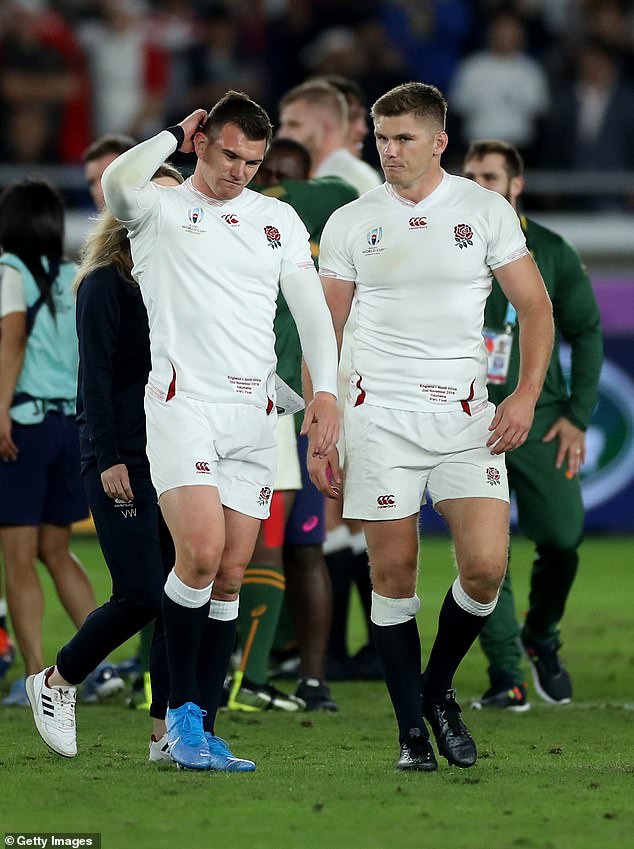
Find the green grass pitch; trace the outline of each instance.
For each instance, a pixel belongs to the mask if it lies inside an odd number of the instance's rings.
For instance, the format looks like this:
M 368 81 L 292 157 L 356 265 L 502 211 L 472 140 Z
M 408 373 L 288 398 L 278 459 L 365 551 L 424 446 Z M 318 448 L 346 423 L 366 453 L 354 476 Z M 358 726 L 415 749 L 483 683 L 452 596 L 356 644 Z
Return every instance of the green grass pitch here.
M 480 849 L 624 849 L 634 844 L 634 542 L 625 538 L 591 538 L 584 543 L 580 569 L 564 624 L 562 654 L 574 679 L 575 695 L 571 706 L 555 707 L 543 704 L 530 686 L 531 710 L 524 714 L 473 712 L 467 706 L 486 687 L 484 658 L 475 646 L 456 676 L 458 695 L 479 748 L 479 760 L 472 770 L 451 769 L 443 759 L 436 774 L 401 774 L 392 768 L 398 751 L 392 711 L 382 682 L 335 684 L 332 689 L 341 709 L 337 715 L 221 714 L 217 731 L 229 739 L 236 752 L 257 760 L 256 774 L 230 775 L 186 772 L 147 763 L 149 720 L 142 712 L 126 709 L 122 699 L 104 705 L 78 706 L 78 758 L 67 762 L 49 752 L 36 732 L 28 709 L 0 708 L 0 832 L 100 832 L 104 849 L 191 849 L 239 846 L 260 849 Z M 429 649 L 439 605 L 453 577 L 452 554 L 446 538 L 431 538 L 422 542 L 419 615 L 424 651 Z M 57 648 L 72 632 L 44 575 L 47 597 L 45 636 L 47 662 L 52 662 Z M 76 538 L 74 548 L 91 573 L 100 600 L 108 596 L 108 576 L 93 538 Z M 513 544 L 512 574 L 519 606 L 525 603 L 532 548 L 519 538 Z M 354 649 L 364 638 L 356 609 L 351 640 Z M 16 665 L 2 684 L 2 694 L 21 671 Z M 132 654 L 134 643 L 117 651 L 117 660 Z

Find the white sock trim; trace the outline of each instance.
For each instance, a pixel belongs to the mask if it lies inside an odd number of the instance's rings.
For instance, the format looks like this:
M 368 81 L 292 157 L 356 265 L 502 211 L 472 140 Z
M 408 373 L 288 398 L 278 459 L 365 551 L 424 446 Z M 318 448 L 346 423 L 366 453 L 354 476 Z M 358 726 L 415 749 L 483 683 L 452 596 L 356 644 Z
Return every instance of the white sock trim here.
M 327 532 L 323 547 L 324 554 L 330 554 L 344 549 L 350 547 L 350 529 L 344 524 L 343 524 Z
M 367 544 L 364 532 L 362 530 L 350 535 L 349 543 L 354 555 L 358 555 L 366 551 L 367 551 Z
M 175 603 L 181 606 L 189 608 L 200 608 L 210 600 L 213 582 L 208 586 L 201 589 L 191 587 L 183 582 L 172 569 L 167 578 L 164 588 L 165 594 Z
M 420 607 L 420 600 L 416 593 L 413 597 L 407 598 L 392 598 L 384 597 L 372 591 L 371 616 L 371 622 L 378 626 L 390 626 L 402 624 L 415 617 Z
M 456 604 L 466 612 L 476 616 L 484 617 L 490 615 L 496 607 L 499 594 L 489 603 L 480 603 L 469 596 L 464 590 L 460 582 L 459 578 L 456 578 L 452 586 L 452 594 Z
M 238 617 L 239 607 L 239 597 L 236 599 L 231 601 L 227 601 L 215 599 L 212 598 L 210 602 L 209 617 L 210 618 L 221 621 L 232 621 Z

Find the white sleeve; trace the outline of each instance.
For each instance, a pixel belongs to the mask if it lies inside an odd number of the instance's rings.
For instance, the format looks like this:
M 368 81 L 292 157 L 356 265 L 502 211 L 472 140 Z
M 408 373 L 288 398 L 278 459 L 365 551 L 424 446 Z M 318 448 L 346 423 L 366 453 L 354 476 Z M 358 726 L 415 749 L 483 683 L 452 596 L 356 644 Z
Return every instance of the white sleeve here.
M 522 230 L 519 217 L 509 202 L 500 194 L 494 193 L 493 197 L 489 197 L 490 205 L 488 221 L 490 229 L 486 262 L 490 269 L 494 270 L 522 257 L 528 253 L 525 236 Z
M 303 354 L 312 381 L 314 393 L 322 391 L 337 396 L 337 384 L 338 356 L 336 339 L 331 315 L 326 303 L 320 280 L 314 268 L 294 272 L 281 279 L 280 286 L 297 327 Z
M 320 240 L 319 261 L 319 272 L 322 276 L 336 278 L 342 280 L 354 282 L 357 276 L 353 258 L 351 257 L 347 248 L 347 230 L 345 217 L 341 213 L 341 208 L 332 213 L 325 226 Z
M 0 264 L 0 318 L 15 312 L 27 312 L 27 307 L 22 277 L 18 270 L 12 267 Z
M 108 207 L 117 220 L 126 224 L 138 220 L 153 204 L 156 198 L 157 188 L 150 180 L 158 168 L 176 149 L 177 141 L 171 132 L 164 130 L 152 138 L 139 144 L 117 157 L 106 169 L 102 177 L 102 186 L 106 203 Z

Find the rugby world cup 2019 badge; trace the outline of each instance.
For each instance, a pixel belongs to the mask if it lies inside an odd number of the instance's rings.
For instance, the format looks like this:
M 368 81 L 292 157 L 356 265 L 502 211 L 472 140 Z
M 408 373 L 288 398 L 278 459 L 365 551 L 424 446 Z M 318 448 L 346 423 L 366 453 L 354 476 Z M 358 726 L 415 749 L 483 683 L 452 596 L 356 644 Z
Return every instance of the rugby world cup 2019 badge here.
M 473 246 L 473 229 L 467 224 L 463 224 L 454 225 L 454 231 L 455 243 L 460 249 L 465 248 L 468 246 Z
M 182 228 L 188 232 L 195 233 L 197 234 L 206 232 L 201 226 L 204 216 L 204 211 L 202 207 L 192 207 L 187 212 L 188 224 L 183 224 Z
M 385 247 L 377 247 L 383 238 L 383 230 L 382 226 L 376 226 L 369 230 L 366 235 L 366 240 L 369 246 L 369 248 L 363 251 L 363 255 L 370 255 L 382 253 Z
M 273 249 L 281 247 L 281 235 L 278 229 L 272 225 L 268 225 L 263 228 L 267 239 L 268 245 Z

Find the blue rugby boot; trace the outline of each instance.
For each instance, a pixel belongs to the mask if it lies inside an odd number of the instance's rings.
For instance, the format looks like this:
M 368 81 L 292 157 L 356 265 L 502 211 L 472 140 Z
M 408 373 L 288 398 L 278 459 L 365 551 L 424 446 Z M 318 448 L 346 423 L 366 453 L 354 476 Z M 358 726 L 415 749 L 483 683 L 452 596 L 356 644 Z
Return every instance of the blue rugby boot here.
M 237 757 L 230 751 L 228 743 L 220 737 L 214 736 L 207 731 L 205 735 L 208 744 L 210 755 L 211 764 L 209 768 L 214 771 L 237 772 L 246 772 L 255 771 L 256 765 L 253 761 Z
M 167 733 L 167 739 L 170 749 L 171 759 L 184 768 L 206 770 L 210 769 L 211 761 L 209 747 L 203 727 L 202 718 L 207 713 L 192 702 L 187 702 L 180 707 L 175 709 L 169 708 L 166 715 Z

